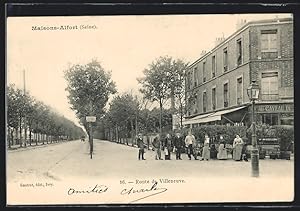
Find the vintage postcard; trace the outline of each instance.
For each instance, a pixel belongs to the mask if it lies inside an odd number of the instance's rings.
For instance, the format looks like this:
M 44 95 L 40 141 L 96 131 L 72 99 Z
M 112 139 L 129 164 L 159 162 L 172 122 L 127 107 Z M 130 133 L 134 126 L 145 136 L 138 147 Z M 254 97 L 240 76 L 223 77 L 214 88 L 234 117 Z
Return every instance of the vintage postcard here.
M 6 161 L 7 205 L 130 204 L 254 202 L 290 202 L 294 200 L 294 108 L 293 77 L 294 47 L 293 14 L 262 14 L 151 15 L 7 17 L 7 71 L 7 120 Z

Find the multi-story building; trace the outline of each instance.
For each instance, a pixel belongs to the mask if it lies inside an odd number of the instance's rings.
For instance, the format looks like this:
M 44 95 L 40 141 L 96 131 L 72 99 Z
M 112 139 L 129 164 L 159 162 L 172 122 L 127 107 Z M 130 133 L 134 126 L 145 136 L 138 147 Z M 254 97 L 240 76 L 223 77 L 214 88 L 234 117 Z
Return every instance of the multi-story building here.
M 246 23 L 234 33 L 226 39 L 218 38 L 219 43 L 210 51 L 206 53 L 190 65 L 186 71 L 186 96 L 187 112 L 184 124 L 188 126 L 196 126 L 200 124 L 248 124 L 250 121 L 250 111 L 251 113 L 250 101 L 247 95 L 247 89 L 252 81 L 256 81 L 259 85 L 260 89 L 259 99 L 256 104 L 257 121 L 272 125 L 280 125 L 284 124 L 293 125 L 294 114 L 293 93 L 293 18 L 285 18 L 279 19 L 256 21 Z

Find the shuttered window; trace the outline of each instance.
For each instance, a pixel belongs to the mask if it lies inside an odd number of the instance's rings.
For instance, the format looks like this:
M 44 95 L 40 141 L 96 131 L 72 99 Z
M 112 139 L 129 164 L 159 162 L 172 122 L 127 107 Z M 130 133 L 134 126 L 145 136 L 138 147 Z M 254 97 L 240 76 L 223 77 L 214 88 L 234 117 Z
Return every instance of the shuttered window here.
M 262 73 L 261 88 L 261 92 L 262 100 L 278 100 L 278 93 L 279 95 L 278 86 L 278 72 L 270 72 L 266 73 Z
M 264 30 L 262 31 L 261 32 L 261 50 L 262 52 L 266 52 L 270 51 L 272 52 L 277 51 L 277 30 Z

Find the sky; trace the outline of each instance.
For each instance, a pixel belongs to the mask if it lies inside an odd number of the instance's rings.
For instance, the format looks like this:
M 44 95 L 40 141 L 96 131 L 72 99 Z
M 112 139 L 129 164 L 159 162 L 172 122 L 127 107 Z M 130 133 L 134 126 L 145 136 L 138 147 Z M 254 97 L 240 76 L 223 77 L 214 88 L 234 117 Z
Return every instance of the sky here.
M 291 17 L 291 14 L 232 14 L 228 15 L 172 15 L 138 16 L 83 16 L 77 17 L 73 16 L 61 17 L 9 17 L 7 21 L 7 84 L 14 84 L 18 87 L 24 89 L 23 71 L 25 70 L 25 88 L 31 95 L 49 105 L 61 114 L 79 125 L 75 112 L 70 109 L 65 89 L 67 85 L 63 72 L 72 64 L 85 64 L 96 58 L 106 70 L 111 72 L 119 93 L 131 91 L 138 94 L 138 83 L 136 79 L 143 76 L 143 70 L 154 60 L 160 56 L 169 55 L 176 59 L 182 59 L 186 62 L 192 62 L 199 58 L 202 50 L 210 51 L 214 46 L 215 38 L 223 36 L 226 38 L 236 31 L 237 20 L 244 19 L 248 21 L 266 19 L 278 17 Z M 78 30 L 32 30 L 33 26 L 58 27 L 63 26 L 77 26 Z M 95 26 L 91 29 L 80 29 L 80 26 L 88 26 Z

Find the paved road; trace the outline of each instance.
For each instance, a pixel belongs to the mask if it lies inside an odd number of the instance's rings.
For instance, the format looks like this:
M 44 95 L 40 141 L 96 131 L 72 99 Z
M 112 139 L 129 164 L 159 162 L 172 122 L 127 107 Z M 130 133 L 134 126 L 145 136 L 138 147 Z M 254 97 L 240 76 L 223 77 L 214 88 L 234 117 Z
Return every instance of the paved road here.
M 218 160 L 203 161 L 193 160 L 188 160 L 186 154 L 182 154 L 183 160 L 174 160 L 174 155 L 172 160 L 155 160 L 153 151 L 147 151 L 145 155 L 146 161 L 140 161 L 137 159 L 138 149 L 133 147 L 109 142 L 105 141 L 95 140 L 93 160 L 89 156 L 89 147 L 88 142 L 74 141 L 46 147 L 26 150 L 18 152 L 8 152 L 7 157 L 7 177 L 8 181 L 17 181 L 22 178 L 34 178 L 49 177 L 56 180 L 63 180 L 69 177 L 81 177 L 85 178 L 90 177 L 130 177 L 136 175 L 143 176 L 163 176 L 168 175 L 184 177 L 188 176 L 201 177 L 209 177 L 218 175 L 234 177 L 249 177 L 251 168 L 251 162 L 238 162 L 231 160 L 222 161 Z M 293 177 L 293 168 L 294 162 L 286 160 L 260 160 L 260 169 L 261 177 L 268 177 L 272 176 L 281 177 Z
M 216 160 L 205 161 L 189 160 L 184 153 L 183 160 L 154 160 L 154 151 L 147 151 L 145 155 L 147 161 L 137 160 L 138 149 L 128 146 L 106 141 L 95 140 L 95 152 L 92 160 L 90 159 L 88 142 L 74 141 L 39 148 L 20 151 L 11 151 L 7 153 L 7 168 L 8 198 L 9 204 L 62 204 L 69 203 L 74 204 L 79 203 L 127 203 L 144 197 L 147 193 L 127 195 L 120 195 L 121 190 L 132 185 L 136 188 L 150 188 L 149 184 L 137 184 L 136 180 L 155 180 L 160 181 L 161 179 L 184 180 L 183 183 L 176 184 L 159 182 L 158 186 L 169 189 L 165 193 L 140 200 L 139 202 L 223 202 L 229 202 L 286 201 L 292 201 L 294 194 L 294 161 L 282 160 L 260 160 L 260 175 L 259 179 L 251 177 L 251 162 L 238 162 L 231 160 L 222 161 Z M 66 193 L 70 187 L 80 190 L 90 189 L 96 184 L 105 184 L 110 190 L 104 194 L 74 195 L 70 196 Z M 119 180 L 125 180 L 127 184 L 122 184 Z M 35 182 L 40 182 L 44 186 L 39 186 Z

